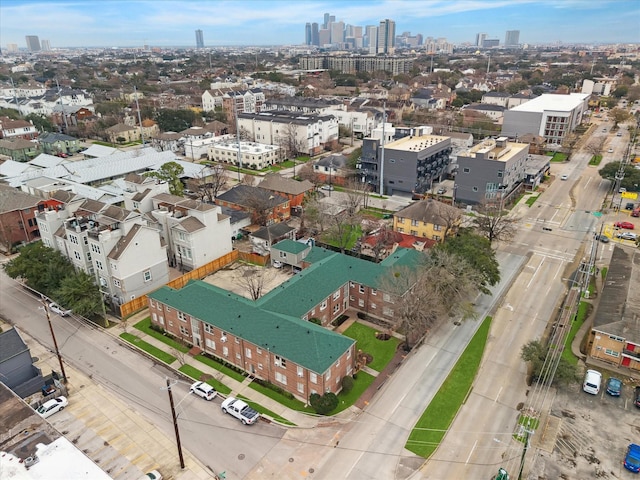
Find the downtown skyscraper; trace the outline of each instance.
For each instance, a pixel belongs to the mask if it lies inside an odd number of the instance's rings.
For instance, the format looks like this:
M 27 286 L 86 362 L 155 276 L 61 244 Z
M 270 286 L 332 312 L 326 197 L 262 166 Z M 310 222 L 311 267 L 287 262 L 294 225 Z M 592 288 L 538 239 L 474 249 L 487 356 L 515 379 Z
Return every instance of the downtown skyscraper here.
M 378 28 L 377 37 L 377 53 L 387 54 L 392 55 L 395 50 L 395 21 L 386 18 L 385 20 L 381 21 Z
M 200 28 L 195 31 L 196 41 L 196 48 L 200 49 L 204 47 L 203 32 Z
M 31 52 L 37 52 L 41 50 L 41 46 L 40 41 L 38 36 L 34 35 L 27 35 L 25 38 L 28 50 Z

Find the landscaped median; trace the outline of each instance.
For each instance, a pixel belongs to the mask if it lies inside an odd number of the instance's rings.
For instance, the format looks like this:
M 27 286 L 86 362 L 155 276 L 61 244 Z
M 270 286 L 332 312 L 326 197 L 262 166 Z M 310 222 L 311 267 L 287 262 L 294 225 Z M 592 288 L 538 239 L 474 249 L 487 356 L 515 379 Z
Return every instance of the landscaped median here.
M 483 355 L 485 346 L 491 323 L 492 317 L 486 317 L 471 340 L 445 381 L 413 429 L 405 446 L 408 450 L 427 459 L 436 451 L 460 408 L 465 401 L 470 391 Z

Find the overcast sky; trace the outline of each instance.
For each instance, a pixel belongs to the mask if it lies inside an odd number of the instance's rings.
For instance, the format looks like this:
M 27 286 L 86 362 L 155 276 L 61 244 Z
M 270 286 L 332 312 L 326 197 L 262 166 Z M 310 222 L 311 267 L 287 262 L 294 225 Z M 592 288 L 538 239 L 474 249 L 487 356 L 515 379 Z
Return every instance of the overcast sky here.
M 25 35 L 36 35 L 50 42 L 51 47 L 135 46 L 195 46 L 195 29 L 202 29 L 205 46 L 304 44 L 305 22 L 316 22 L 322 25 L 324 13 L 329 13 L 347 25 L 377 25 L 387 17 L 395 21 L 397 34 L 407 31 L 427 37 L 446 37 L 451 43 L 474 42 L 476 33 L 483 32 L 503 43 L 506 30 L 520 30 L 520 43 L 640 43 L 640 0 L 346 0 L 339 1 L 309 0 L 237 0 L 229 1 L 117 0 L 69 1 L 0 0 L 0 47 L 5 48 L 10 43 L 26 48 Z

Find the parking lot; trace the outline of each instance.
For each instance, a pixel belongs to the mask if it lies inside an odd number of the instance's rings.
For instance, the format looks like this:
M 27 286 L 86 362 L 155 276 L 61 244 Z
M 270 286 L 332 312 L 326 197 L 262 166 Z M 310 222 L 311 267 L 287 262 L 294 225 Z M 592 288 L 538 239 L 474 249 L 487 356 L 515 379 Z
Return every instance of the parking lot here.
M 627 471 L 622 464 L 629 443 L 640 443 L 640 409 L 634 406 L 634 388 L 637 383 L 626 377 L 620 378 L 624 383 L 620 397 L 613 397 L 605 392 L 609 375 L 603 371 L 603 385 L 598 395 L 592 395 L 582 392 L 582 384 L 574 384 L 568 387 L 559 388 L 556 392 L 551 412 L 552 420 L 559 424 L 553 453 L 536 448 L 535 458 L 531 466 L 529 479 L 584 479 L 591 478 L 614 479 L 628 479 L 637 478 L 637 474 Z M 542 435 L 542 430 L 535 433 Z

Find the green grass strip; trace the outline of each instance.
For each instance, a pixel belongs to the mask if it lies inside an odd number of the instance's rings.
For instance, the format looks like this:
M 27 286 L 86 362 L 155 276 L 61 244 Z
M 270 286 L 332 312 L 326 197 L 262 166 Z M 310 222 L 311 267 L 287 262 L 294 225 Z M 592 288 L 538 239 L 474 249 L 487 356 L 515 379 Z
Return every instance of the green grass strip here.
M 172 364 L 176 359 L 175 357 L 150 344 L 139 338 L 134 335 L 127 333 L 121 333 L 120 337 L 132 344 L 138 348 L 148 353 L 159 360 L 168 364 Z
M 343 411 L 353 405 L 360 397 L 368 387 L 372 384 L 375 379 L 375 377 L 365 372 L 361 371 L 356 374 L 354 385 L 351 391 L 347 393 L 340 392 L 338 395 L 339 404 L 331 413 L 332 416 Z
M 291 409 L 294 410 L 307 413 L 316 413 L 310 406 L 306 406 L 303 402 L 297 399 L 288 397 L 267 387 L 255 382 L 251 382 L 249 385 L 252 389 L 266 396 Z
M 197 355 L 192 357 L 203 363 L 240 382 L 244 382 L 245 376 L 230 368 L 214 360 L 203 355 Z
M 175 349 L 180 352 L 185 353 L 189 351 L 189 347 L 159 332 L 150 328 L 151 322 L 150 317 L 147 317 L 134 325 L 134 328 L 164 343 L 170 347 Z
M 375 337 L 378 331 L 368 326 L 356 322 L 344 331 L 343 335 L 356 340 L 356 348 L 372 355 L 373 359 L 368 367 L 379 372 L 383 370 L 393 357 L 398 347 L 399 339 L 392 337 L 388 340 L 380 340 Z
M 492 318 L 488 316 L 482 323 L 448 376 L 412 431 L 406 444 L 405 448 L 422 457 L 429 458 L 438 447 L 471 389 L 475 377 L 482 358 Z
M 578 331 L 586 319 L 589 307 L 589 303 L 582 300 L 579 304 L 578 311 L 572 323 L 570 331 L 565 340 L 564 347 L 561 356 L 572 365 L 578 365 L 578 359 L 572 352 L 571 346 Z
M 539 195 L 530 195 L 528 199 L 527 199 L 525 203 L 530 207 L 532 206 L 539 197 Z
M 524 415 L 520 415 L 518 419 L 518 424 L 524 428 L 518 430 L 519 432 L 513 434 L 513 438 L 521 443 L 525 443 L 527 438 L 525 429 L 528 429 L 530 433 L 536 431 L 539 425 L 539 419 L 532 417 Z
M 181 366 L 178 370 L 195 380 L 201 380 L 207 374 L 190 365 L 186 364 Z M 214 378 L 208 378 L 205 382 L 215 388 L 219 392 L 225 395 L 230 394 L 232 390 L 228 387 Z

